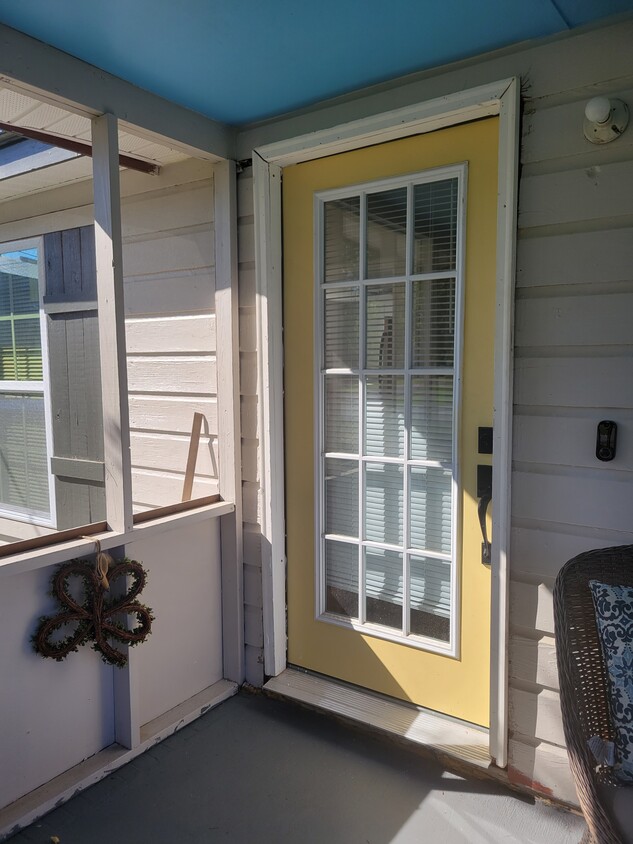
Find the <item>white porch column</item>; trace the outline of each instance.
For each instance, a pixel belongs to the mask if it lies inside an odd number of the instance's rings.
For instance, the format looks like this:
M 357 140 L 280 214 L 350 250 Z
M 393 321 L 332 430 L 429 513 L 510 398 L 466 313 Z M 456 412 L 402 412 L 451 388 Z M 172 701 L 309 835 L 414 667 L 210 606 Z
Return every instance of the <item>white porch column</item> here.
M 257 309 L 257 345 L 260 370 L 258 374 L 258 412 L 260 484 L 259 500 L 261 511 L 264 644 L 264 670 L 267 675 L 276 676 L 286 668 L 286 581 L 283 405 L 283 369 L 281 189 L 281 166 L 269 163 L 256 152 L 253 156 Z
M 240 393 L 239 384 L 239 343 L 236 168 L 234 161 L 222 161 L 214 166 L 215 288 L 219 462 L 220 493 L 223 499 L 235 503 L 235 512 L 221 518 L 223 646 L 224 678 L 239 683 L 244 681 L 244 624 L 241 459 Z
M 103 420 L 106 503 L 106 517 L 110 529 L 121 533 L 131 530 L 133 525 L 126 347 L 125 336 L 118 137 L 117 119 L 111 114 L 105 114 L 92 120 L 94 213 L 98 313 Z M 122 669 L 114 672 L 114 709 L 116 742 L 133 750 L 140 742 L 138 671 L 134 651 L 128 648 L 128 664 Z
M 116 118 L 109 113 L 92 120 L 94 213 L 97 288 L 103 415 L 105 475 L 107 521 L 110 529 L 120 533 L 132 529 L 131 469 L 124 308 L 118 138 Z

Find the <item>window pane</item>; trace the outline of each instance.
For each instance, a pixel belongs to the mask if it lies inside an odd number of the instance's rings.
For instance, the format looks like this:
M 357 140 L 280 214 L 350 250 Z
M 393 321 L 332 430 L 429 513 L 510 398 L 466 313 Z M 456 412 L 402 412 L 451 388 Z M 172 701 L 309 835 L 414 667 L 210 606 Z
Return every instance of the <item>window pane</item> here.
M 411 411 L 411 455 L 412 459 L 452 462 L 452 421 L 453 399 L 453 376 L 431 375 L 429 376 L 412 376 L 411 383 L 412 406 Z
M 374 456 L 402 457 L 404 453 L 404 380 L 402 376 L 384 375 L 379 376 L 368 376 L 366 380 L 366 407 L 365 454 Z
M 41 344 L 39 320 L 39 288 L 37 247 L 15 251 L 11 251 L 0 254 L 0 380 L 43 381 Z
M 358 618 L 358 576 L 359 550 L 358 546 L 352 544 L 326 540 L 325 545 L 326 571 L 326 611 L 353 618 Z
M 450 562 L 421 556 L 410 556 L 410 592 L 411 612 L 410 627 L 411 633 L 445 641 L 450 641 L 450 589 L 451 571 Z
M 371 286 L 367 288 L 366 324 L 366 368 L 373 369 L 404 368 L 405 300 L 405 284 L 385 285 Z
M 403 467 L 397 464 L 367 463 L 365 475 L 365 538 L 372 541 L 397 545 L 401 545 L 403 540 Z
M 41 342 L 39 317 L 16 319 L 14 325 L 16 365 L 17 365 L 16 374 L 17 380 L 22 381 L 43 380 Z
M 348 198 L 326 202 L 324 206 L 325 244 L 324 264 L 325 264 L 324 280 L 328 282 L 358 280 L 359 276 L 360 197 L 356 196 Z
M 24 315 L 25 314 L 37 314 L 39 311 L 39 298 L 38 287 L 37 266 L 33 266 L 34 276 L 30 278 L 26 276 L 20 276 L 14 275 L 12 278 L 12 310 L 14 314 Z M 0 256 L 0 269 L 2 265 Z
M 366 606 L 366 618 L 368 622 L 375 623 L 402 630 L 403 581 L 403 559 L 401 553 L 388 550 L 367 548 L 365 554 Z
M 412 366 L 421 368 L 426 367 L 453 367 L 454 353 L 455 295 L 455 279 L 435 279 L 414 282 L 413 290 L 412 337 Z
M 12 320 L 0 320 L 0 380 L 10 381 L 17 380 L 16 373 L 12 326 Z
M 0 253 L 0 320 L 3 317 L 8 316 L 12 313 L 11 304 L 12 297 L 11 282 L 11 275 L 8 273 L 3 271 L 2 264 L 4 255 L 3 257 Z
M 367 195 L 367 277 L 371 279 L 376 278 L 387 278 L 404 274 L 406 270 L 406 229 L 407 207 L 407 188 L 396 189 Z
M 457 218 L 457 178 L 414 186 L 414 273 L 450 271 L 454 269 L 456 264 Z
M 441 469 L 411 467 L 410 486 L 411 529 L 410 546 L 413 548 L 451 554 L 451 520 L 452 514 L 451 473 Z
M 24 395 L 0 394 L 0 418 L 2 422 L 2 435 L 0 439 L 0 506 L 27 512 L 35 512 L 41 516 L 48 516 L 50 508 L 49 500 L 44 411 L 44 401 L 42 395 Z
M 324 364 L 326 368 L 357 369 L 359 364 L 359 295 L 357 287 L 346 289 L 325 291 L 324 340 Z
M 325 532 L 329 534 L 336 534 L 358 538 L 358 474 L 359 470 L 357 461 L 328 458 L 325 462 Z
M 353 375 L 325 375 L 325 406 L 324 410 L 325 426 L 325 448 L 327 452 L 358 453 L 358 377 Z
M 9 313 L 18 314 L 37 314 L 39 310 L 39 291 L 37 253 L 37 247 L 0 254 L 0 317 Z

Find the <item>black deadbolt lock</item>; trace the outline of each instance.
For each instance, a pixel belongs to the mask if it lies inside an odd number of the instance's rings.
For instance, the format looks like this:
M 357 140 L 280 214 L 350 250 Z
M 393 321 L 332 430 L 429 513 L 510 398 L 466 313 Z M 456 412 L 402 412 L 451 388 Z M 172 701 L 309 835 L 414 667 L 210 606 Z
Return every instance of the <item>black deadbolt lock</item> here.
M 478 454 L 493 454 L 493 427 L 478 427 Z
M 616 451 L 617 425 L 614 421 L 604 420 L 598 423 L 597 431 L 596 450 L 596 457 L 602 461 L 610 461 L 614 459 Z

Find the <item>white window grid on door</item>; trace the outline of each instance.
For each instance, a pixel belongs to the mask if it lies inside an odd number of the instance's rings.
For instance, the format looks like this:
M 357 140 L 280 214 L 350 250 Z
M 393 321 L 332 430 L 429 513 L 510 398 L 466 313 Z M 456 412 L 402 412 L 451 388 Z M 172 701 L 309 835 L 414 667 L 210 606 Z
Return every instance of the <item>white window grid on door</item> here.
M 315 470 L 315 574 L 316 618 L 321 621 L 356 630 L 365 634 L 452 657 L 459 658 L 460 644 L 461 488 L 459 473 L 459 443 L 461 403 L 467 166 L 467 162 L 408 175 L 319 192 L 314 195 L 314 298 Z M 414 273 L 414 212 L 413 191 L 416 186 L 451 179 L 457 182 L 455 268 L 447 271 Z M 412 367 L 413 286 L 415 282 L 433 281 L 437 279 L 455 279 L 453 367 Z M 452 431 L 452 459 L 449 463 L 411 457 L 411 376 L 448 375 L 453 378 Z M 398 188 L 407 188 L 406 229 L 406 268 L 404 275 L 367 279 L 367 195 Z M 411 469 L 416 468 L 442 468 L 451 472 L 451 506 L 450 553 L 413 548 L 411 544 L 411 506 L 409 498 Z M 370 288 L 405 282 L 404 368 L 368 369 L 365 358 L 367 293 Z M 365 385 L 367 376 L 401 377 L 404 381 L 404 455 L 397 458 L 367 454 L 365 416 L 366 412 Z M 410 570 L 411 556 L 441 560 L 450 567 L 449 641 L 412 633 L 410 627 L 411 590 Z M 403 529 L 401 545 L 368 540 L 366 536 L 364 501 L 366 466 L 373 462 L 403 466 Z M 354 280 L 325 282 L 324 208 L 328 201 L 359 197 L 359 277 Z M 402 554 L 402 630 L 368 621 L 366 617 L 366 588 L 365 551 L 372 548 L 382 551 L 394 551 Z M 324 333 L 325 291 L 345 289 L 357 289 L 359 300 L 358 368 L 326 368 Z M 351 375 L 358 379 L 358 449 L 356 454 L 325 451 L 325 375 Z M 331 458 L 358 461 L 358 538 L 325 532 L 325 461 Z M 358 619 L 326 611 L 326 539 L 349 544 L 358 548 Z

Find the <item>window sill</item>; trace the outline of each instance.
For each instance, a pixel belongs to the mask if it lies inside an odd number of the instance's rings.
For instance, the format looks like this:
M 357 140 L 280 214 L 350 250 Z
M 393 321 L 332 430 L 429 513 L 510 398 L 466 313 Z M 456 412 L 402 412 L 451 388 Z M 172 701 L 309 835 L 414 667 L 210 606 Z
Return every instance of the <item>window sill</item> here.
M 35 528 L 44 528 L 48 530 L 55 530 L 56 526 L 52 518 L 43 513 L 29 512 L 24 510 L 12 509 L 5 505 L 0 505 L 0 520 L 5 527 L 5 523 L 10 522 L 20 525 L 32 526 Z

